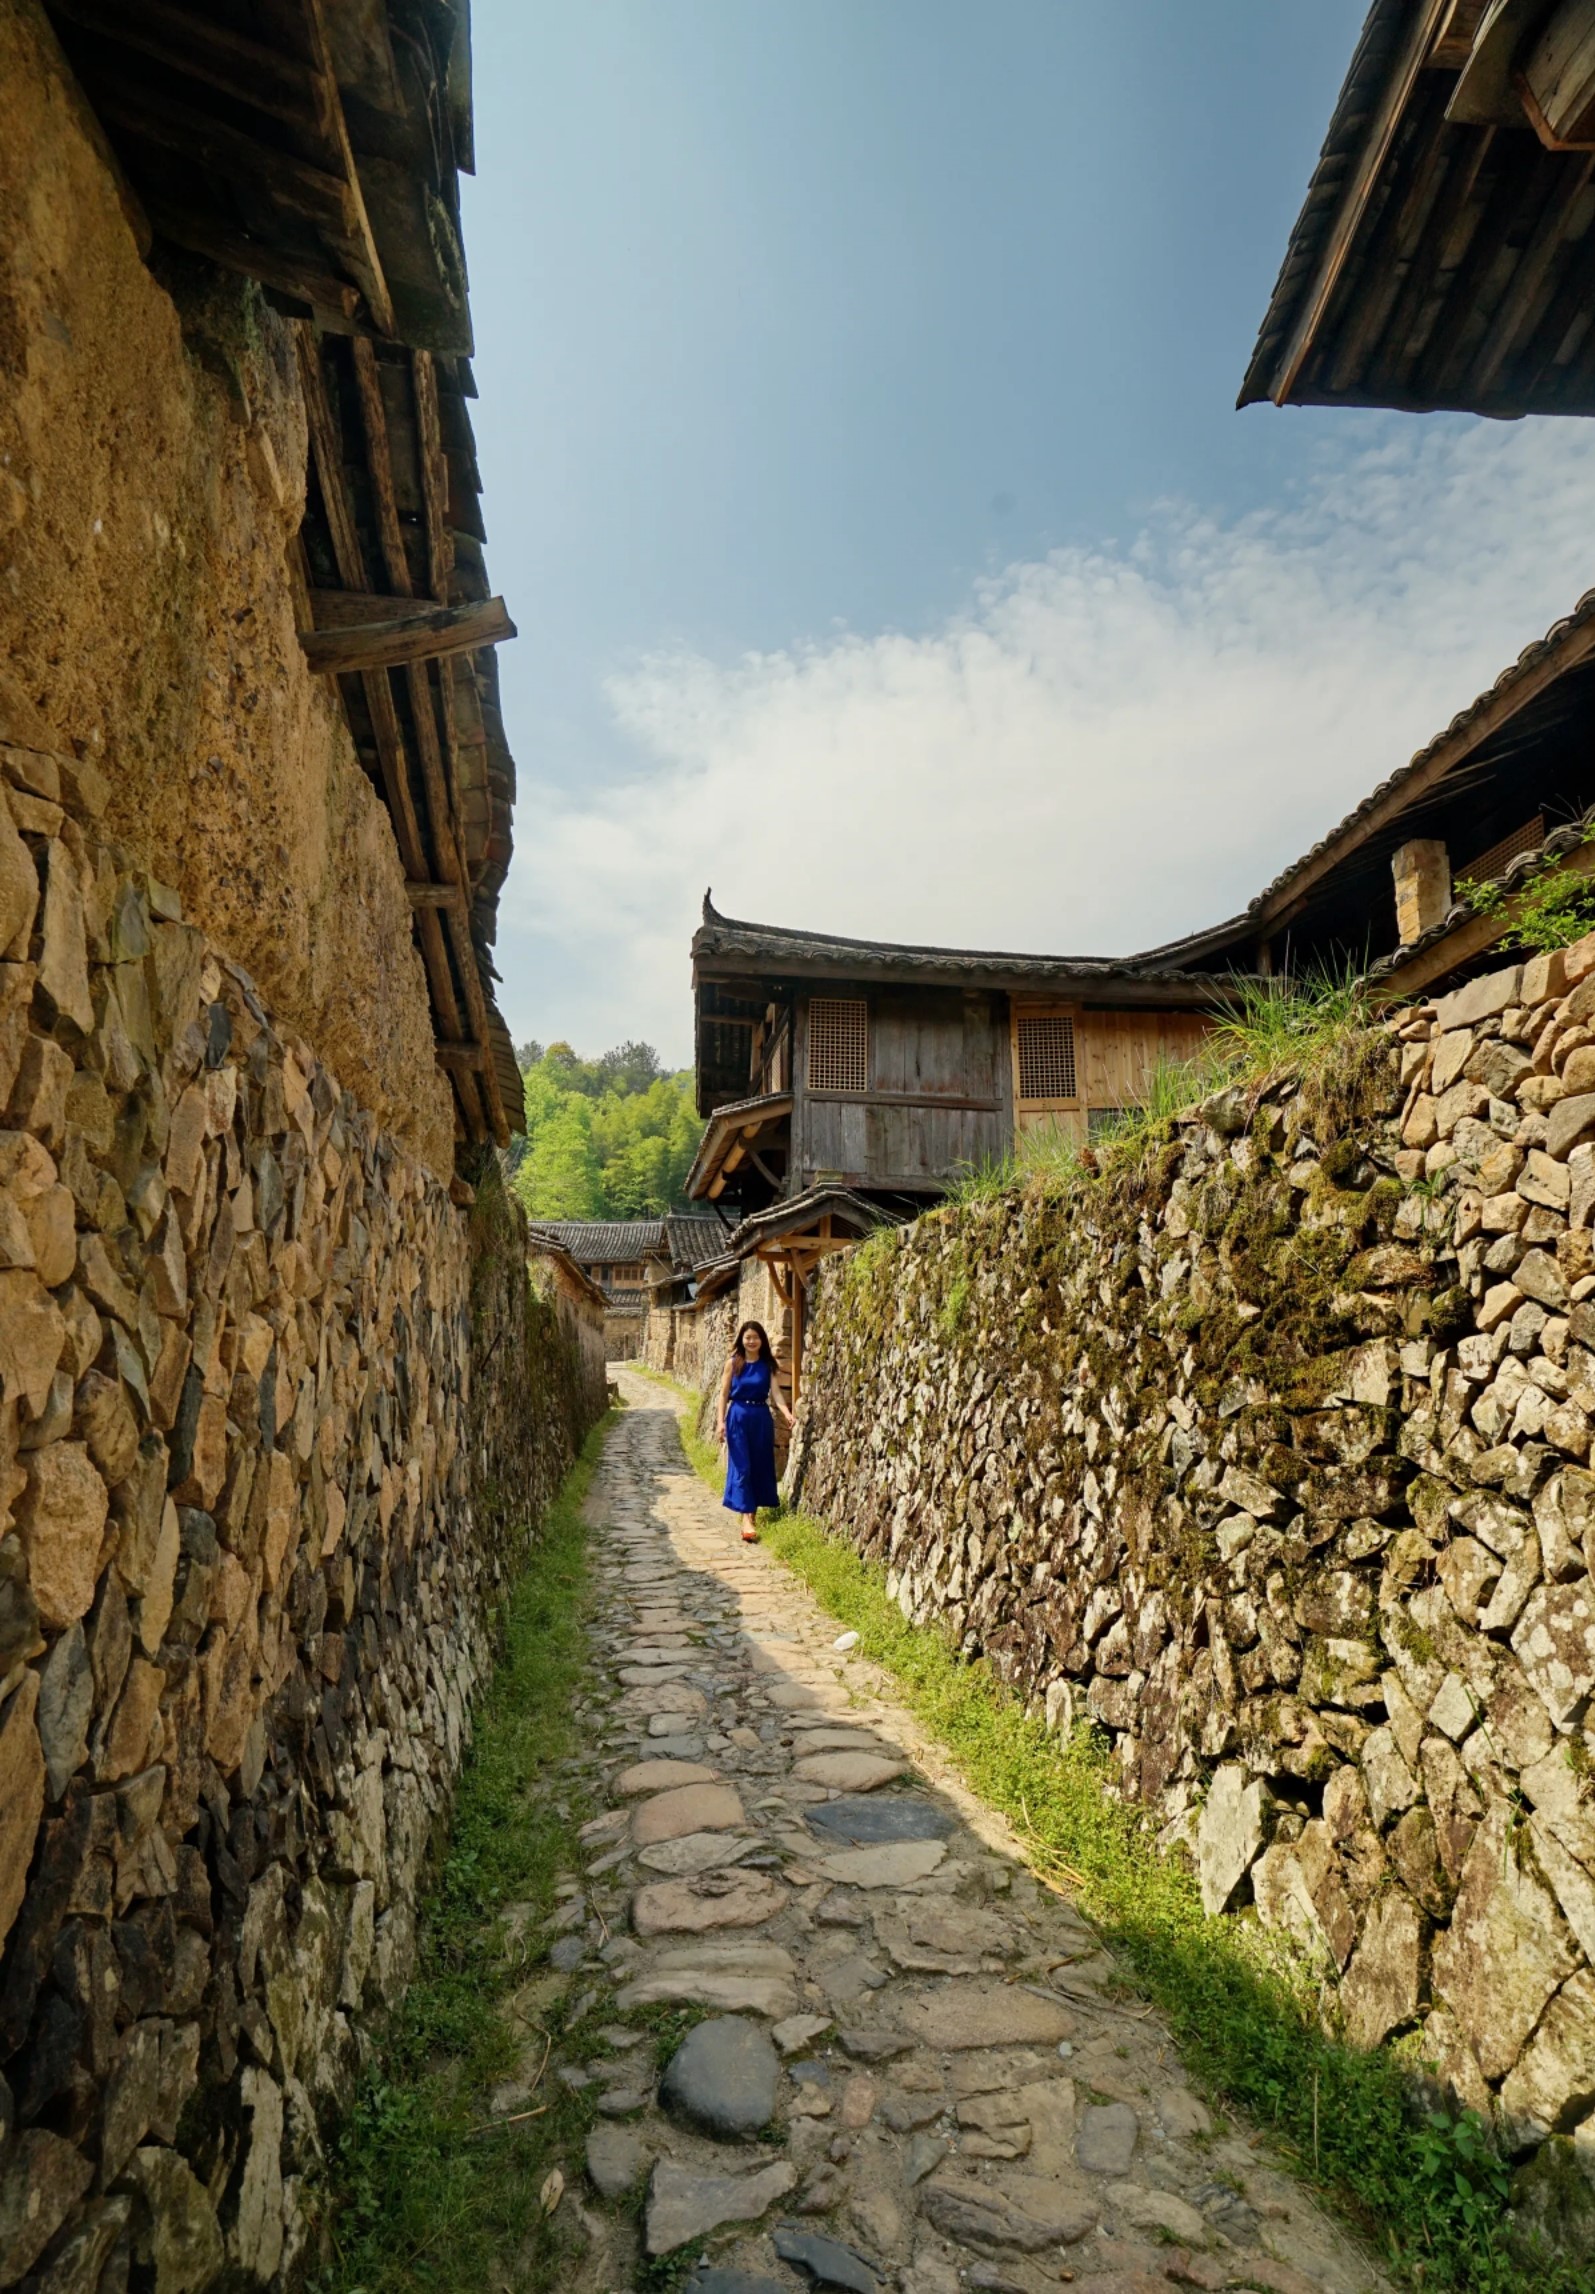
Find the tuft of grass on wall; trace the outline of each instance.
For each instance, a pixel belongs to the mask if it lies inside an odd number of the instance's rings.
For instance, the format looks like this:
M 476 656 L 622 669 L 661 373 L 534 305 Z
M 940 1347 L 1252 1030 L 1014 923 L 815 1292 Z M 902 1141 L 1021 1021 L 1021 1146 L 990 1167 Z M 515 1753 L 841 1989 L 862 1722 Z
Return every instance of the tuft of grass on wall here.
M 1167 1134 L 1168 1125 L 1223 1088 L 1261 1086 L 1286 1071 L 1308 1078 L 1325 1070 L 1370 1023 L 1369 1008 L 1358 975 L 1348 969 L 1269 981 L 1238 977 L 1229 984 L 1230 1006 L 1215 1019 L 1207 1042 L 1187 1059 L 1158 1061 L 1147 1074 L 1138 1096 L 1086 1143 L 1062 1123 L 1043 1124 L 1020 1134 L 1010 1155 L 964 1168 L 948 1187 L 946 1201 L 954 1210 L 975 1211 L 1028 1184 L 1054 1197 L 1098 1176 L 1122 1173 Z
M 589 1596 L 583 1504 L 613 1412 L 595 1427 L 548 1513 L 506 1610 L 502 1654 L 476 1714 L 473 1742 L 461 1774 L 447 1849 L 421 1909 L 418 1974 L 383 2035 L 334 2147 L 320 2207 L 328 2260 L 313 2282 L 317 2294 L 475 2294 L 485 2287 L 557 2283 L 567 2234 L 544 2213 L 540 2193 L 553 2166 L 570 2178 L 579 2166 L 590 2107 L 545 2071 L 522 2116 L 488 2125 L 483 2098 L 532 2052 L 602 2044 L 561 2025 L 563 2003 L 511 2005 L 536 1974 L 521 1948 L 504 1951 L 503 1909 L 524 1906 L 527 1935 L 534 1940 L 553 1909 L 556 1879 L 581 1874 L 577 1829 L 591 1811 L 572 1793 L 551 1794 L 548 1779 L 578 1743 L 573 1707 L 591 1656 L 585 1624 Z
M 1204 1915 L 1194 1877 L 1179 1861 L 1160 1853 L 1143 1817 L 1113 1794 L 1102 1741 L 1085 1729 L 1063 1739 L 1023 1709 L 984 1662 L 962 1660 L 941 1628 L 911 1625 L 887 1592 L 884 1571 L 807 1517 L 783 1513 L 763 1531 L 767 1549 L 804 1581 L 830 1615 L 860 1634 L 860 1653 L 891 1673 L 909 1710 L 952 1755 L 968 1785 L 1012 1822 L 1036 1871 L 1068 1887 L 1141 1989 L 1162 2011 L 1195 2079 L 1274 2136 L 1302 2176 L 1332 2196 L 1412 2285 L 1467 2294 L 1589 2294 L 1591 2275 L 1569 2261 L 1517 2258 L 1507 2245 L 1509 2175 L 1477 2117 L 1422 2109 L 1414 2102 L 1413 2066 L 1388 2050 L 1362 2053 L 1335 2040 L 1318 2021 L 1315 1987 L 1264 1950 L 1252 1922 Z

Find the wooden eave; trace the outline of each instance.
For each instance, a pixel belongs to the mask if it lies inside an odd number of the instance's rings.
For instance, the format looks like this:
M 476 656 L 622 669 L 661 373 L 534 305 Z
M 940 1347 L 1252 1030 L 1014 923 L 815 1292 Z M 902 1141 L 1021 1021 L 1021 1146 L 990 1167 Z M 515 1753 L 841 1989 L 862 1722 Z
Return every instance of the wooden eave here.
M 327 326 L 365 331 L 444 354 L 470 353 L 470 323 L 459 227 L 458 172 L 472 165 L 466 0 L 212 0 L 44 0 L 66 53 L 157 236 L 250 277 Z
M 742 921 L 721 916 L 706 897 L 703 922 L 692 941 L 693 981 L 698 990 L 723 984 L 745 992 L 750 1013 L 797 982 L 971 988 L 1054 996 L 1101 1008 L 1208 1008 L 1224 999 L 1230 974 L 1207 976 L 1179 968 L 1178 957 L 1213 943 L 1212 933 L 1157 951 L 1157 960 L 1059 957 L 875 942 Z M 733 1016 L 715 1011 L 716 1024 L 737 1024 Z
M 294 325 L 312 451 L 298 566 L 298 620 L 311 666 L 335 680 L 358 751 L 391 816 L 430 994 L 439 1063 L 451 1082 L 461 1143 L 505 1142 L 522 1121 L 520 1073 L 492 992 L 497 902 L 510 859 L 514 772 L 500 714 L 494 646 L 514 630 L 485 577 L 476 457 L 468 417 L 470 327 L 458 230 L 458 171 L 472 164 L 467 0 L 69 0 L 44 1 L 103 136 L 144 251 L 176 250 L 257 281 Z
M 520 1076 L 491 988 L 497 902 L 509 858 L 513 771 L 498 712 L 492 648 L 479 640 L 504 629 L 501 601 L 490 599 L 479 550 L 449 523 L 450 498 L 466 481 L 445 445 L 444 402 L 459 401 L 453 431 L 464 416 L 460 377 L 431 353 L 328 332 L 307 321 L 296 324 L 300 374 L 309 420 L 312 474 L 301 538 L 301 628 L 347 645 L 351 633 L 421 634 L 426 642 L 395 659 L 376 650 L 308 657 L 335 677 L 357 747 L 389 813 L 408 886 L 415 936 L 429 985 L 439 1061 L 451 1082 L 461 1143 L 506 1142 L 522 1122 Z M 463 649 L 435 650 L 462 637 L 479 641 Z
M 1554 727 L 1595 717 L 1595 704 L 1585 672 L 1595 660 L 1595 592 L 1585 592 L 1572 611 L 1520 654 L 1494 682 L 1402 768 L 1377 786 L 1348 816 L 1257 896 L 1240 920 L 1251 937 L 1265 938 L 1276 931 L 1336 874 L 1376 844 L 1382 858 L 1407 836 L 1427 833 L 1421 818 L 1425 804 L 1462 786 L 1465 776 L 1507 762 Z
M 734 1155 L 739 1159 L 752 1155 L 756 1158 L 760 1142 L 773 1130 L 791 1119 L 794 1098 L 790 1092 L 761 1096 L 723 1105 L 711 1116 L 683 1189 L 688 1199 L 696 1200 L 710 1199 L 715 1182 Z
M 1374 0 L 1279 276 L 1238 401 L 1457 410 L 1504 417 L 1595 412 L 1595 149 L 1548 149 L 1516 96 L 1492 119 L 1458 117 L 1455 99 L 1481 10 L 1467 0 Z
M 590 1304 L 602 1310 L 607 1306 L 607 1295 L 599 1284 L 594 1281 L 571 1255 L 559 1245 L 534 1233 L 529 1239 L 529 1257 L 547 1261 L 569 1285 Z

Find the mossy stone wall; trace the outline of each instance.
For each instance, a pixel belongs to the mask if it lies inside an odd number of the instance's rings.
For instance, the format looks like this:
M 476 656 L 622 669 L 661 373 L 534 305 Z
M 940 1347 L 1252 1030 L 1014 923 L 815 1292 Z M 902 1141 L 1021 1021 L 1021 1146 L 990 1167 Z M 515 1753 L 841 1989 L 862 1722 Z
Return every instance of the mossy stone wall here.
M 1595 2174 L 1595 1803 L 1587 1780 L 1595 1739 L 1595 1478 L 1588 1469 L 1595 1404 L 1595 943 L 1504 971 L 1347 1041 L 1317 1074 L 1231 1088 L 1097 1174 L 936 1211 L 826 1267 L 817 1285 L 792 1486 L 797 1500 L 882 1563 L 907 1614 L 941 1621 L 1059 1727 L 1089 1721 L 1110 1740 L 1118 1786 L 1198 1868 L 1208 1908 L 1258 1918 L 1319 1963 L 1333 2014 L 1358 2044 L 1402 2043 L 1463 2102 L 1495 2115 L 1515 2151 L 1562 2132 Z

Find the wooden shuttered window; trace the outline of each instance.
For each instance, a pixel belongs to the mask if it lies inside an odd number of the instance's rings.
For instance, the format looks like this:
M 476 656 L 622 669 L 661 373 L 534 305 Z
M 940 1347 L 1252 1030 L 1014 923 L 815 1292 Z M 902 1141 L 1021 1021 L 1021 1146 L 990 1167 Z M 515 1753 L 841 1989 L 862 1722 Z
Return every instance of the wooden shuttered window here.
M 1078 1097 L 1074 1019 L 1068 1014 L 1020 1014 L 1016 1017 L 1017 1078 L 1019 1103 L 1074 1101 Z
M 808 1006 L 807 1087 L 810 1092 L 867 1094 L 869 1081 L 868 1004 L 863 998 L 813 998 Z

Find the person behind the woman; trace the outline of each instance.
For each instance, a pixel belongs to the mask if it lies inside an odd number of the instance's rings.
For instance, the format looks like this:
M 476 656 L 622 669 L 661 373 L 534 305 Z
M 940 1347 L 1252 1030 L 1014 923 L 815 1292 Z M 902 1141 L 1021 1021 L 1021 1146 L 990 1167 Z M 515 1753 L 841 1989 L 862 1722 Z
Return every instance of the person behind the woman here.
M 723 1507 L 741 1516 L 743 1541 L 757 1541 L 757 1509 L 779 1504 L 771 1403 L 791 1428 L 793 1420 L 774 1382 L 774 1361 L 767 1333 L 759 1322 L 749 1321 L 739 1329 L 721 1381 L 716 1432 L 727 1453 L 727 1471 Z

